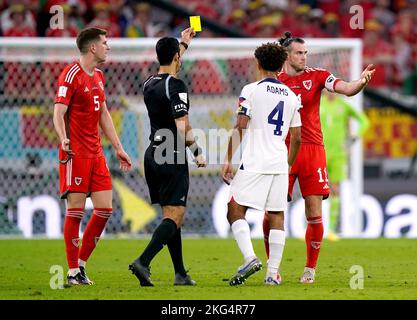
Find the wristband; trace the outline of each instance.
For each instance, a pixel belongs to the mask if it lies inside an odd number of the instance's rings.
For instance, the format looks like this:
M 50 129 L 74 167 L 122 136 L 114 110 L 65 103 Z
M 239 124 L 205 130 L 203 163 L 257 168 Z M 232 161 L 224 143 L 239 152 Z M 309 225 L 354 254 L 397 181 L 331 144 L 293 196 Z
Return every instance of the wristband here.
M 188 44 L 183 41 L 181 41 L 180 44 L 184 46 L 185 50 L 189 49 L 188 48 Z
M 195 142 L 188 147 L 193 154 L 195 158 L 196 157 L 200 155 L 201 153 L 202 155 L 202 148 L 198 146 L 196 142 Z

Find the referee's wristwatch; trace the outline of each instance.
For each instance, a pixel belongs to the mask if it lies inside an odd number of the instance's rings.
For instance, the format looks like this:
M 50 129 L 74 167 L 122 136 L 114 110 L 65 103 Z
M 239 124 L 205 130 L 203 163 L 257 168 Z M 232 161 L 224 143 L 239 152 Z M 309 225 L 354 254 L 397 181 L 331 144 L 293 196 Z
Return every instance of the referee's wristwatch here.
M 195 158 L 196 157 L 200 155 L 201 153 L 202 155 L 202 148 L 198 146 L 196 142 L 195 142 L 188 147 L 193 154 Z
M 185 48 L 186 51 L 188 48 L 188 44 L 183 41 L 181 41 L 180 44 L 184 46 L 183 47 Z

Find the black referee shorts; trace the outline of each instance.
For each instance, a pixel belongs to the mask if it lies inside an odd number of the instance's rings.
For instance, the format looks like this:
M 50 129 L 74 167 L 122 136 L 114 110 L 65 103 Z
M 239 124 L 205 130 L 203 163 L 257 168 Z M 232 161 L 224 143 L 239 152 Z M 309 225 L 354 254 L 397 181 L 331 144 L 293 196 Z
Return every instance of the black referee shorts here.
M 145 153 L 144 165 L 145 175 L 149 190 L 152 204 L 160 204 L 161 206 L 170 205 L 175 205 L 186 206 L 189 186 L 189 173 L 187 160 L 186 162 L 181 164 L 158 164 L 154 158 L 154 152 L 157 147 L 151 144 L 147 149 Z

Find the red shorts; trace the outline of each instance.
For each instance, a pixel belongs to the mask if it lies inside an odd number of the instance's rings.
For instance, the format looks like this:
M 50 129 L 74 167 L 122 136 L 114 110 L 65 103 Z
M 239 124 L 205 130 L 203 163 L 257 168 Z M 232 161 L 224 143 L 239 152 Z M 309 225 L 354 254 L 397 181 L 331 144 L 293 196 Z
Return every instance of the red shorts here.
M 72 192 L 89 194 L 93 192 L 108 190 L 112 190 L 112 182 L 110 173 L 104 155 L 96 158 L 78 158 L 72 157 L 66 164 L 59 163 L 60 192 L 62 200 L 66 198 L 68 193 Z M 65 159 L 67 155 L 61 156 L 60 159 Z
M 289 184 L 288 197 L 291 201 L 295 181 L 298 177 L 301 192 L 303 197 L 304 198 L 311 195 L 322 195 L 323 199 L 327 199 L 330 193 L 326 162 L 326 158 L 324 146 L 312 144 L 301 144 L 299 152 L 293 165 L 289 177 Z

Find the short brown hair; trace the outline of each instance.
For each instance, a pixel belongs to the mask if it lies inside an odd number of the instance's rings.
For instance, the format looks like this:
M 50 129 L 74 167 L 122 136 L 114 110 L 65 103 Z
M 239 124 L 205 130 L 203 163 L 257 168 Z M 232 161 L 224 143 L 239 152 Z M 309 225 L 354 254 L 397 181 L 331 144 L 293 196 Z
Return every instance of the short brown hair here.
M 100 39 L 100 35 L 104 35 L 105 36 L 107 35 L 107 31 L 103 29 L 97 28 L 86 28 L 81 31 L 78 35 L 76 40 L 77 46 L 80 52 L 83 54 L 88 52 L 89 45 L 94 41 L 98 41 Z
M 282 46 L 275 42 L 271 43 L 263 44 L 255 50 L 255 56 L 263 70 L 277 72 L 281 70 L 284 63 L 288 55 L 286 49 Z

